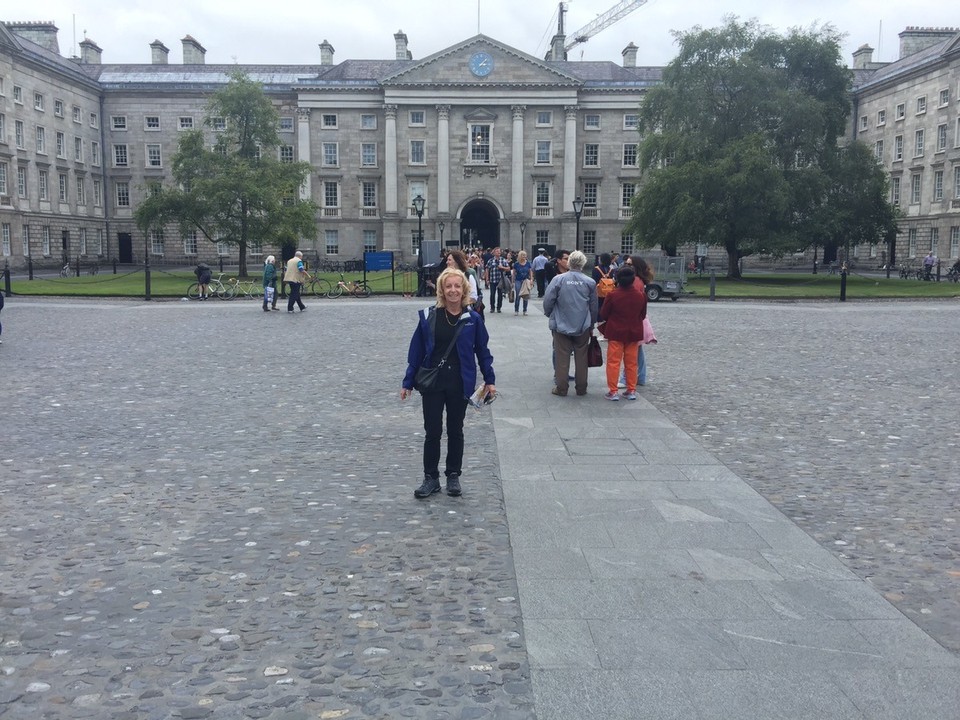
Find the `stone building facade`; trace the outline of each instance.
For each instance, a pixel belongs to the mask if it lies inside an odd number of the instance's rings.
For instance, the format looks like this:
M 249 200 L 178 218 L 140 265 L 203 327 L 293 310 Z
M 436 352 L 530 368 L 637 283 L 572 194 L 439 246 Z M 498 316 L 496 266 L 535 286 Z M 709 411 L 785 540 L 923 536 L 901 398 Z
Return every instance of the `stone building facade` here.
M 313 168 L 303 191 L 317 203 L 316 233 L 300 241 L 308 257 L 353 260 L 367 250 L 394 250 L 398 260 L 412 261 L 420 236 L 450 245 L 559 246 L 594 251 L 632 252 L 634 239 L 623 232 L 631 198 L 639 187 L 637 113 L 645 91 L 660 81 L 662 68 L 636 67 L 636 46 L 625 47 L 621 63 L 563 61 L 563 37 L 555 38 L 549 58 L 542 60 L 480 34 L 416 61 L 402 32 L 396 33 L 393 59 L 334 61 L 335 49 L 324 39 L 318 65 L 206 65 L 204 47 L 189 35 L 181 39 L 183 63 L 170 63 L 170 50 L 158 39 L 149 45 L 149 64 L 106 64 L 100 47 L 89 38 L 80 43 L 80 57 L 62 58 L 53 23 L 0 23 L 0 251 L 12 268 L 77 260 L 191 264 L 200 259 L 236 261 L 236 248 L 172 230 L 144 238 L 131 218 L 149 183 L 172 181 L 170 166 L 182 131 L 202 127 L 208 99 L 239 68 L 262 85 L 280 113 L 281 159 L 308 161 Z M 908 28 L 901 36 L 901 59 L 889 64 L 874 63 L 867 45 L 855 52 L 850 137 L 872 144 L 893 182 L 893 200 L 904 213 L 895 253 L 900 259 L 923 255 L 932 246 L 941 258 L 957 258 L 960 221 L 960 79 L 960 37 L 955 30 Z M 856 248 L 853 253 L 880 261 L 887 251 L 882 247 Z M 578 233 L 572 204 L 577 197 L 584 202 Z M 412 201 L 418 194 L 426 200 L 423 217 L 417 217 Z M 254 247 L 251 254 L 275 252 L 278 248 Z M 703 254 L 707 249 L 690 247 L 686 255 Z M 204 129 L 212 146 L 216 127 Z
M 333 61 L 334 47 L 324 40 L 318 65 L 239 66 L 261 84 L 280 112 L 281 159 L 308 161 L 314 167 L 303 190 L 318 204 L 316 235 L 300 240 L 309 257 L 355 259 L 367 250 L 397 250 L 399 260 L 413 260 L 420 238 L 442 240 L 445 245 L 575 246 L 577 242 L 573 200 L 583 198 L 579 240 L 584 251 L 632 251 L 632 238 L 622 235 L 630 199 L 639 186 L 637 112 L 644 91 L 659 80 L 660 68 L 636 68 L 636 46 L 625 48 L 622 63 L 541 60 L 480 34 L 422 60 L 413 60 L 404 33 L 398 32 L 394 59 Z M 170 231 L 145 237 L 133 225 L 133 211 L 151 182 L 171 182 L 170 165 L 181 131 L 201 127 L 209 94 L 223 86 L 236 66 L 206 65 L 204 48 L 190 35 L 182 39 L 184 64 L 170 64 L 168 48 L 158 40 L 150 45 L 150 64 L 103 64 L 101 49 L 91 40 L 82 41 L 80 58 L 64 59 L 57 52 L 57 30 L 51 23 L 6 23 L 0 30 L 0 115 L 8 132 L 14 123 L 27 135 L 0 144 L 0 166 L 8 175 L 0 219 L 11 240 L 3 249 L 13 267 L 24 264 L 28 252 L 34 262 L 105 259 L 183 263 L 235 253 L 237 248 Z M 65 116 L 29 107 L 35 93 L 62 110 Z M 426 201 L 422 217 L 417 216 L 411 200 L 420 194 Z M 49 138 L 41 150 L 33 135 L 42 130 Z M 277 250 L 267 247 L 253 249 L 253 255 Z M 39 176 L 47 171 L 45 195 Z
M 873 147 L 878 161 L 890 174 L 891 201 L 902 213 L 892 262 L 914 264 L 931 251 L 943 261 L 955 262 L 960 255 L 960 31 L 955 28 L 927 28 L 909 27 L 901 33 L 899 59 L 890 63 L 872 63 L 872 48 L 864 44 L 854 55 L 855 84 L 849 136 Z M 887 248 L 858 248 L 859 254 L 885 262 Z

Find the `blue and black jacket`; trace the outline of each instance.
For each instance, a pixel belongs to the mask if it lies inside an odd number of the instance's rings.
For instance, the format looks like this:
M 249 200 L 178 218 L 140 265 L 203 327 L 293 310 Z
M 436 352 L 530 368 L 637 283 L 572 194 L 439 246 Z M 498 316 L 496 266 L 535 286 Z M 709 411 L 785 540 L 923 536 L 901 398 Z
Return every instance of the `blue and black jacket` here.
M 478 362 L 485 384 L 495 384 L 495 376 L 493 366 L 493 357 L 488 348 L 489 336 L 482 317 L 473 310 L 465 309 L 458 320 L 458 326 L 463 326 L 457 338 L 455 350 L 459 358 L 465 398 L 471 396 L 475 389 Z M 419 311 L 418 316 L 419 320 L 408 350 L 408 365 L 401 387 L 411 390 L 414 388 L 414 379 L 418 369 L 427 363 L 434 350 L 435 341 L 436 307 L 430 307 Z

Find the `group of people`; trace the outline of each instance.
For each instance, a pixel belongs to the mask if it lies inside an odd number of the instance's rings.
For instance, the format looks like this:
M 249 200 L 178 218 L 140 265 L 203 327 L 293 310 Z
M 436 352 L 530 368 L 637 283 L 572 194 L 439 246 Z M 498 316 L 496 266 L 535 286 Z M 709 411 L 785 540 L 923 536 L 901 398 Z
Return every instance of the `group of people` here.
M 445 267 L 436 281 L 436 304 L 421 311 L 408 350 L 407 365 L 400 391 L 401 401 L 419 389 L 424 423 L 423 480 L 413 493 L 421 500 L 441 491 L 441 439 L 446 426 L 447 446 L 443 467 L 447 495 L 458 496 L 462 494 L 465 413 L 470 401 L 481 403 L 496 398 L 496 378 L 484 319 L 481 283 L 490 290 L 490 312 L 501 312 L 502 296 L 494 295 L 507 276 L 515 286 L 515 313 L 519 313 L 521 286 L 525 285 L 524 315 L 537 270 L 522 250 L 513 262 L 495 247 L 486 261 L 459 250 L 448 250 L 443 261 Z M 620 370 L 623 365 L 624 399 L 635 400 L 639 374 L 644 342 L 656 342 L 646 316 L 647 304 L 645 284 L 654 278 L 651 267 L 639 256 L 630 256 L 618 267 L 610 254 L 599 256 L 600 276 L 614 278 L 614 288 L 599 298 L 598 281 L 584 272 L 587 259 L 583 252 L 559 250 L 551 260 L 542 263 L 544 273 L 553 272 L 543 291 L 543 310 L 553 336 L 554 395 L 566 396 L 573 378 L 577 395 L 587 394 L 587 350 L 595 327 L 607 340 L 606 376 L 608 400 L 619 400 Z M 436 369 L 428 387 L 419 374 L 426 369 Z M 475 392 L 478 368 L 484 384 Z M 575 376 L 569 377 L 571 354 L 574 358 Z

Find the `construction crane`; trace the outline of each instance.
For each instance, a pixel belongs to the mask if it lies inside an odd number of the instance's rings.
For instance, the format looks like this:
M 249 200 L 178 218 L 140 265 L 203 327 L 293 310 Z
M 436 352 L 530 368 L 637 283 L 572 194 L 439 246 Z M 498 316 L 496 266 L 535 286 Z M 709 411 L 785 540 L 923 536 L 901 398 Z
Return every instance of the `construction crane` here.
M 570 41 L 564 44 L 565 53 L 579 44 L 583 43 L 593 36 L 622 19 L 632 12 L 648 2 L 648 0 L 623 0 L 599 16 L 593 21 L 572 34 Z M 566 11 L 565 4 L 561 1 L 559 15 L 559 34 L 564 35 L 563 18 Z

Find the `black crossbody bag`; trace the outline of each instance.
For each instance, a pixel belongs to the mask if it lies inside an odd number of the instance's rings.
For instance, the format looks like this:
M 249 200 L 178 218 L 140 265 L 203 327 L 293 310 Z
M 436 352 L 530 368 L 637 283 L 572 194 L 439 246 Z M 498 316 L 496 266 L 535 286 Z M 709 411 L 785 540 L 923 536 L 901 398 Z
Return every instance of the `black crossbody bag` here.
M 463 323 L 458 323 L 454 335 L 438 365 L 432 368 L 420 367 L 417 371 L 414 380 L 414 386 L 421 394 L 427 392 L 434 392 L 442 389 L 441 380 L 441 372 L 445 365 L 447 358 L 452 350 L 463 327 Z

